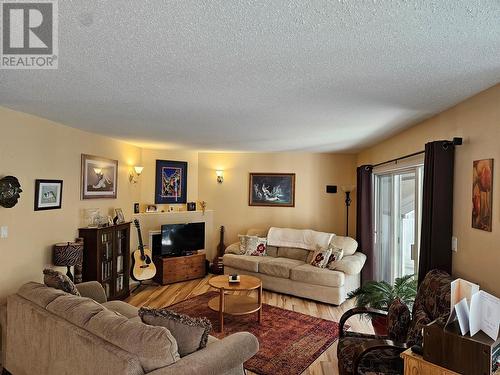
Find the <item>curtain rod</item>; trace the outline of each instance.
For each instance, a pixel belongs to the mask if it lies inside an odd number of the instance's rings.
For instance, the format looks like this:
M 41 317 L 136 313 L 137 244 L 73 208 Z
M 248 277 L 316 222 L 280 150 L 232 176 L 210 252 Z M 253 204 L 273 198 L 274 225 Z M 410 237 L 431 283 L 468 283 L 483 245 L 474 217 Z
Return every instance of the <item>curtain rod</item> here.
M 386 164 L 399 161 L 400 160 L 408 158 L 425 153 L 425 150 L 423 150 L 397 158 L 386 161 L 373 165 L 372 168 L 373 168 Z M 449 146 L 457 146 L 462 145 L 463 141 L 464 140 L 460 137 L 454 137 L 451 141 L 447 140 L 448 141 L 442 141 L 442 146 L 444 150 L 447 150 Z
M 373 168 L 386 164 L 399 161 L 400 160 L 408 158 L 419 155 L 425 153 L 425 150 L 421 150 L 423 151 L 420 151 L 410 154 L 400 157 L 386 161 L 376 164 L 372 166 Z

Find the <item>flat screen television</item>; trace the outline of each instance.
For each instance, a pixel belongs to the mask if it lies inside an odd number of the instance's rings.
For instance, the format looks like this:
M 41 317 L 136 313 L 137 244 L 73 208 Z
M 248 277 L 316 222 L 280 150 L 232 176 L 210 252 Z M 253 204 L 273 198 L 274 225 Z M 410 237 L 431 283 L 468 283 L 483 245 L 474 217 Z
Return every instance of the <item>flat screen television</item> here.
M 203 221 L 198 223 L 176 224 L 167 224 L 161 226 L 161 256 L 180 256 L 184 255 L 188 252 L 204 249 L 205 245 L 205 224 Z

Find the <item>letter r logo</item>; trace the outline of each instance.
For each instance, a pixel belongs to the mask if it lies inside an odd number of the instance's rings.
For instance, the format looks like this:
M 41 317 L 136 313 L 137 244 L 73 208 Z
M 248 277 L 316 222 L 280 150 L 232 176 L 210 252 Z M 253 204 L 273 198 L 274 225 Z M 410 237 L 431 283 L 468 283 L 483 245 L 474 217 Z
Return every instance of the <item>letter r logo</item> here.
M 50 2 L 2 2 L 2 27 L 3 37 L 2 50 L 4 55 L 10 54 L 23 55 L 51 55 L 53 52 L 53 4 Z

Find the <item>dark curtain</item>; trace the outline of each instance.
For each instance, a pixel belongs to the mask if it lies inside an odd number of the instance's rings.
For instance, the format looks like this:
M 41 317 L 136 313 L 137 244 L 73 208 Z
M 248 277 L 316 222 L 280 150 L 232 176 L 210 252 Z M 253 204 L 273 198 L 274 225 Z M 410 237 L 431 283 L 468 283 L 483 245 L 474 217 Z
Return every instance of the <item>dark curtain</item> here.
M 425 155 L 422 212 L 421 238 L 419 268 L 418 273 L 418 284 L 423 280 L 428 271 L 437 268 L 445 271 L 451 274 L 452 255 L 451 248 L 451 243 L 453 224 L 453 188 L 454 166 L 454 146 L 446 141 L 436 141 L 425 144 Z
M 374 279 L 375 269 L 374 238 L 373 208 L 372 165 L 363 165 L 357 168 L 357 200 L 356 205 L 357 209 L 356 224 L 356 229 L 358 249 L 368 257 L 362 270 L 361 279 L 363 283 Z

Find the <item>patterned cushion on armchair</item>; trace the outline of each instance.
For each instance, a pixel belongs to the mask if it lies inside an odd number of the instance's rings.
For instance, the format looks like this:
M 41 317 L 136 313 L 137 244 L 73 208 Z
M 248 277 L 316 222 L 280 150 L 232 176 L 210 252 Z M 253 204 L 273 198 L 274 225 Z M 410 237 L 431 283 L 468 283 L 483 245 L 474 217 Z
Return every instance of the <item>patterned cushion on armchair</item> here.
M 407 341 L 408 345 L 422 345 L 422 330 L 424 326 L 437 319 L 446 319 L 450 312 L 451 283 L 452 279 L 450 275 L 444 271 L 435 269 L 428 272 L 418 289 L 417 295 L 414 303 L 412 315 L 412 320 L 410 324 Z
M 389 339 L 393 340 L 393 341 L 402 343 L 406 342 L 408 330 L 410 323 L 410 312 L 406 304 L 402 302 L 400 298 L 396 298 L 391 304 L 388 311 L 387 320 L 387 331 Z
M 421 333 L 423 326 L 437 319 L 446 319 L 450 311 L 451 278 L 446 272 L 438 270 L 432 270 L 426 276 L 419 287 L 413 308 L 412 321 L 408 322 L 409 312 L 406 306 L 397 300 L 391 305 L 388 320 L 388 329 L 390 337 L 385 337 L 349 332 L 341 333 L 337 352 L 340 375 L 349 375 L 354 374 L 355 361 L 358 360 L 358 370 L 356 375 L 361 374 L 380 375 L 384 374 L 389 375 L 403 374 L 403 363 L 399 354 L 411 345 L 423 343 Z M 341 330 L 343 330 L 343 325 L 349 316 L 368 312 L 358 309 L 353 309 L 346 312 L 341 319 Z M 379 316 L 384 312 L 378 312 Z M 385 341 L 390 338 L 393 341 Z M 406 343 L 403 341 L 406 336 Z
M 398 375 L 403 373 L 403 365 L 399 357 L 399 353 L 389 349 L 383 349 L 368 353 L 361 361 L 358 367 L 358 373 L 374 375 L 378 374 L 382 375 Z M 377 339 L 384 339 L 384 336 L 370 335 L 353 332 L 346 332 L 346 336 L 339 340 L 338 349 L 338 353 L 339 375 L 347 375 L 353 373 L 353 360 L 354 354 L 359 346 L 363 341 Z

